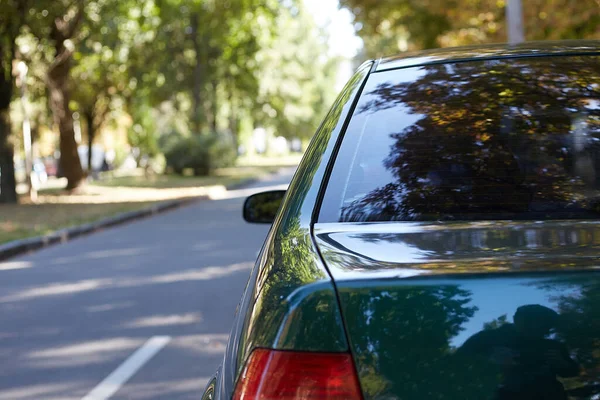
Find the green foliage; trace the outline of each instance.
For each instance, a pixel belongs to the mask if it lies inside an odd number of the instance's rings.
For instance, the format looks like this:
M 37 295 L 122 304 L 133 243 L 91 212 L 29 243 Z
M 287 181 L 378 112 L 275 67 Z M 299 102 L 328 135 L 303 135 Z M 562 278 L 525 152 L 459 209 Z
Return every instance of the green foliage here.
M 165 150 L 166 166 L 178 174 L 183 174 L 187 169 L 192 170 L 194 175 L 199 176 L 209 175 L 214 169 L 233 166 L 236 158 L 236 153 L 230 140 L 223 134 L 211 133 L 213 134 L 195 135 L 185 137 L 175 134 L 170 135 L 165 142 L 167 146 Z
M 299 6 L 293 10 L 283 10 L 276 20 L 276 24 L 279 34 L 269 45 L 265 46 L 257 55 L 262 73 L 260 84 L 260 99 L 261 106 L 256 115 L 259 123 L 274 130 L 276 136 L 291 138 L 297 137 L 302 139 L 311 138 L 324 115 L 334 99 L 334 88 L 337 60 L 326 57 L 327 50 L 324 34 L 319 31 L 310 15 Z
M 153 157 L 159 152 L 158 139 L 158 133 L 156 129 L 155 122 L 153 115 L 153 109 L 146 105 L 138 108 L 137 111 L 136 119 L 131 127 L 128 131 L 128 138 L 129 142 L 133 147 L 138 149 L 138 157 Z
M 336 61 L 327 57 L 326 39 L 309 15 L 302 10 L 302 1 L 256 0 L 150 0 L 139 2 L 132 0 L 42 0 L 31 2 L 0 0 L 3 13 L 0 20 L 10 22 L 11 32 L 17 32 L 17 57 L 29 65 L 28 85 L 34 131 L 50 131 L 56 125 L 50 115 L 48 104 L 54 104 L 54 118 L 61 116 L 61 129 L 69 133 L 72 111 L 80 112 L 84 135 L 90 132 L 97 142 L 121 143 L 126 139 L 113 134 L 124 135 L 140 161 L 154 157 L 164 150 L 159 144 L 163 132 L 175 130 L 187 136 L 192 132 L 212 138 L 215 132 L 229 135 L 210 143 L 210 148 L 228 145 L 230 154 L 249 137 L 254 128 L 260 126 L 287 137 L 310 138 L 332 98 Z M 50 102 L 48 82 L 67 100 L 59 105 Z M 7 39 L 6 31 L 0 25 L 0 40 Z M 213 157 L 209 169 L 219 163 L 219 157 Z M 113 139 L 103 134 L 109 128 Z
M 415 399 L 427 398 L 434 399 L 466 399 L 487 398 L 481 393 L 495 383 L 494 376 L 489 369 L 475 375 L 468 364 L 452 358 L 451 339 L 462 331 L 462 325 L 474 316 L 478 308 L 471 303 L 471 292 L 456 285 L 403 285 L 391 282 L 375 288 L 354 286 L 340 288 L 340 301 L 343 306 L 348 334 L 352 339 L 353 353 L 366 398 L 386 398 L 393 394 L 398 398 Z
M 242 135 L 258 125 L 273 129 L 280 136 L 309 138 L 332 99 L 336 61 L 326 57 L 325 39 L 306 12 L 291 15 L 293 11 L 302 9 L 294 2 L 285 7 L 272 0 L 233 0 L 226 2 L 207 0 L 190 3 L 178 0 L 147 2 L 144 6 L 132 5 L 125 10 L 122 5 L 106 13 L 114 13 L 108 26 L 100 26 L 97 35 L 92 28 L 86 45 L 89 50 L 80 63 L 87 75 L 105 76 L 104 82 L 113 81 L 113 91 L 125 99 L 125 107 L 134 120 L 133 125 L 142 125 L 145 129 L 130 129 L 129 137 L 131 145 L 152 144 L 149 135 L 158 136 L 165 127 L 153 131 L 146 123 L 146 108 L 170 108 L 174 120 L 171 125 L 181 132 L 231 132 L 238 143 Z M 159 124 L 166 118 L 160 118 L 153 123 Z M 95 35 L 101 40 L 90 40 Z M 100 57 L 104 67 L 99 68 Z
M 358 34 L 364 39 L 366 54 L 370 57 L 393 54 L 406 50 L 470 44 L 477 43 L 502 42 L 506 41 L 505 7 L 507 0 L 470 0 L 466 1 L 442 0 L 340 0 L 340 4 L 348 9 L 354 14 L 358 29 Z M 546 40 L 600 38 L 600 32 L 597 28 L 600 21 L 600 4 L 595 0 L 526 0 L 523 4 L 526 40 Z

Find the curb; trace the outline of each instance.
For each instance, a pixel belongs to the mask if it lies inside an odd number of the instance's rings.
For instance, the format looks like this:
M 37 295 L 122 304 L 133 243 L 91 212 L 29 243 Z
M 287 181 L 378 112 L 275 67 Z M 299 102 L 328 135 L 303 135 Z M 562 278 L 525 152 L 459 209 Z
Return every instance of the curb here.
M 208 199 L 208 195 L 163 202 L 147 208 L 123 213 L 94 222 L 56 231 L 47 235 L 12 241 L 0 245 L 0 262 L 15 256 L 35 251 L 53 245 L 63 243 L 81 236 L 87 235 L 101 230 L 159 214 L 171 210 L 202 200 Z M 259 181 L 259 177 L 247 179 L 237 183 L 225 186 L 225 190 L 234 190 L 243 188 L 253 184 Z
M 0 262 L 20 254 L 27 253 L 47 247 L 55 244 L 64 243 L 75 238 L 86 235 L 129 222 L 141 219 L 181 207 L 188 204 L 208 198 L 208 195 L 164 202 L 144 209 L 133 211 L 123 213 L 94 222 L 60 230 L 47 235 L 17 240 L 0 245 Z

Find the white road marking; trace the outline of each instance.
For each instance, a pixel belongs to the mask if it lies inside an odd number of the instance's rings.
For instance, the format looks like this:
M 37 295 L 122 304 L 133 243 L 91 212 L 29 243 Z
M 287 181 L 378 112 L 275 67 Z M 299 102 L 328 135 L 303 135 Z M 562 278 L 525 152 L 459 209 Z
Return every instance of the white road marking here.
M 153 336 L 126 360 L 115 370 L 86 395 L 82 400 L 104 400 L 108 399 L 146 363 L 171 341 L 171 336 Z

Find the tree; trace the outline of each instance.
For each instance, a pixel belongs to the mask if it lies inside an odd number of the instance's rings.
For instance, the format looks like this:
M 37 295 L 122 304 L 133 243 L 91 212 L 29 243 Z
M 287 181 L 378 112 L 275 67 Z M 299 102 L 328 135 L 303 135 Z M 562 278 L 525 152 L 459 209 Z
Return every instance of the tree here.
M 60 163 L 63 173 L 68 180 L 67 189 L 75 189 L 82 183 L 84 176 L 78 153 L 72 116 L 70 108 L 69 81 L 72 56 L 74 49 L 73 39 L 82 20 L 84 12 L 84 1 L 80 0 L 73 11 L 69 10 L 61 16 L 56 16 L 49 37 L 54 42 L 55 56 L 48 70 L 47 80 L 50 99 L 50 105 L 53 115 L 55 125 L 59 128 L 60 138 Z
M 425 1 L 411 0 L 341 0 L 340 4 L 350 10 L 354 15 L 359 28 L 358 33 L 364 41 L 368 56 L 391 54 L 396 53 L 400 50 L 437 47 L 437 37 L 451 29 L 450 14 L 458 7 L 464 7 L 461 2 L 442 0 L 429 0 Z
M 318 123 L 319 113 L 329 103 L 335 62 L 323 56 L 326 50 L 320 33 L 296 0 L 282 5 L 276 0 L 234 0 L 226 1 L 204 0 L 151 0 L 143 2 L 107 0 L 42 0 L 26 5 L 25 24 L 21 37 L 32 43 L 27 58 L 38 76 L 40 70 L 45 70 L 43 94 L 35 84 L 39 104 L 46 95 L 60 139 L 62 169 L 68 180 L 69 189 L 76 188 L 84 177 L 74 135 L 72 111 L 79 111 L 87 125 L 88 146 L 92 145 L 112 107 L 121 107 L 132 118 L 128 134 L 132 146 L 139 148 L 140 158 L 159 153 L 160 136 L 174 132 L 184 136 L 192 134 L 232 135 L 237 148 L 240 131 L 250 132 L 254 123 L 271 128 L 288 137 L 309 137 Z M 290 56 L 289 48 L 294 48 L 298 42 L 301 48 L 299 56 Z M 287 57 L 272 57 L 281 48 L 286 50 Z M 294 86 L 293 91 L 280 89 L 287 81 Z M 267 82 L 270 74 L 276 77 Z
M 190 15 L 192 31 L 191 35 L 194 51 L 192 96 L 194 100 L 193 111 L 194 132 L 198 133 L 207 128 L 214 132 L 218 131 L 221 105 L 227 102 L 240 106 L 253 107 L 257 102 L 244 103 L 236 100 L 247 98 L 256 99 L 258 92 L 259 69 L 254 59 L 261 47 L 261 38 L 274 34 L 278 3 L 272 0 L 233 0 L 230 2 L 204 1 L 201 6 L 192 10 Z M 230 101 L 221 100 L 221 89 L 231 96 Z M 204 109 L 204 119 L 199 115 Z
M 110 60 L 104 60 L 102 54 L 90 53 L 84 55 L 80 53 L 75 58 L 80 58 L 73 70 L 73 82 L 72 98 L 78 104 L 78 109 L 85 120 L 88 144 L 87 161 L 87 173 L 91 175 L 93 171 L 92 162 L 92 147 L 98 133 L 103 126 L 110 111 L 111 97 L 111 92 L 115 93 L 110 73 L 111 69 L 115 67 L 114 64 L 110 64 Z
M 0 15 L 0 203 L 17 203 L 17 198 L 14 165 L 14 148 L 10 140 L 11 122 L 9 110 L 14 88 L 13 71 L 13 63 L 16 57 L 16 40 L 23 25 L 26 9 L 24 0 L 6 0 L 1 3 L 2 11 Z
M 85 119 L 88 144 L 87 161 L 87 173 L 92 174 L 92 146 L 99 132 L 105 124 L 107 118 L 111 111 L 111 103 L 117 92 L 119 86 L 123 94 L 127 77 L 125 67 L 129 60 L 120 54 L 129 49 L 130 43 L 121 39 L 120 33 L 124 28 L 120 26 L 120 18 L 130 10 L 125 8 L 128 4 L 122 1 L 118 3 L 111 0 L 95 7 L 87 12 L 87 17 L 82 28 L 86 37 L 79 45 L 73 56 L 74 61 L 70 88 L 73 100 L 77 103 L 78 110 Z
M 54 124 L 58 128 L 60 140 L 60 166 L 64 175 L 68 180 L 67 189 L 76 189 L 83 181 L 84 175 L 77 149 L 74 127 L 73 118 L 70 108 L 70 76 L 72 64 L 72 57 L 79 38 L 78 34 L 85 14 L 85 0 L 79 0 L 72 2 L 64 0 L 37 1 L 28 11 L 27 25 L 29 29 L 38 39 L 41 45 L 52 50 L 47 71 L 46 79 L 49 101 L 49 105 L 53 115 Z
M 274 1 L 242 0 L 219 2 L 209 0 L 187 3 L 176 0 L 156 2 L 155 13 L 160 22 L 150 29 L 153 33 L 152 46 L 157 52 L 149 52 L 147 47 L 130 46 L 129 80 L 135 87 L 135 96 L 126 102 L 134 121 L 131 137 L 149 143 L 146 139 L 166 132 L 149 132 L 137 116 L 153 114 L 147 111 L 168 103 L 179 113 L 188 112 L 187 123 L 172 130 L 184 135 L 229 130 L 237 147 L 242 126 L 259 125 L 271 128 L 283 136 L 307 138 L 312 135 L 324 111 L 332 99 L 335 70 L 335 61 L 326 57 L 325 39 L 308 14 L 303 11 L 300 3 L 292 2 L 282 8 Z M 152 16 L 147 15 L 145 24 L 152 20 Z
M 235 103 L 245 107 L 244 102 L 236 101 L 245 98 L 256 99 L 257 84 L 256 63 L 253 59 L 260 46 L 259 39 L 264 35 L 271 35 L 273 28 L 272 22 L 277 12 L 277 1 L 243 0 L 220 1 L 208 0 L 186 2 L 179 0 L 166 0 L 157 3 L 156 11 L 160 22 L 156 28 L 153 44 L 162 53 L 150 54 L 140 54 L 138 59 L 146 61 L 136 67 L 137 72 L 144 70 L 150 82 L 155 75 L 162 82 L 168 82 L 169 86 L 156 91 L 157 96 L 150 104 L 154 106 L 163 101 L 172 101 L 175 93 L 185 94 L 190 103 L 184 106 L 189 110 L 190 132 L 197 133 L 219 130 L 219 122 L 230 96 L 235 97 Z M 155 74 L 143 67 L 150 64 L 154 65 Z M 164 57 L 163 52 L 167 52 L 171 57 Z
M 311 16 L 298 4 L 295 8 L 282 10 L 276 21 L 276 29 L 280 34 L 270 42 L 264 45 L 257 55 L 260 63 L 261 77 L 259 84 L 260 95 L 259 100 L 260 108 L 256 116 L 257 123 L 271 128 L 281 137 L 306 139 L 311 138 L 325 112 L 333 101 L 336 68 L 338 60 L 327 56 L 326 37 L 316 26 Z
M 507 40 L 506 25 L 506 1 L 488 0 L 457 1 L 447 0 L 341 0 L 340 4 L 348 9 L 354 14 L 359 34 L 364 41 L 368 57 L 394 54 L 406 50 L 470 44 L 478 43 L 503 42 Z M 526 40 L 599 38 L 600 34 L 598 27 L 600 20 L 600 4 L 595 0 L 558 0 L 550 2 L 543 0 L 528 0 L 523 8 Z

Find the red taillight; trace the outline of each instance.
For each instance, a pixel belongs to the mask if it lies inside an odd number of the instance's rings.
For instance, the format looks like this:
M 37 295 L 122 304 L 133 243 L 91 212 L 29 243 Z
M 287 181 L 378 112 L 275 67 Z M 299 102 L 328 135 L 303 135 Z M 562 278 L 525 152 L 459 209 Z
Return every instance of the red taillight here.
M 342 353 L 317 353 L 282 351 L 262 349 L 256 349 L 252 353 L 238 381 L 234 395 L 232 400 L 303 399 L 362 399 L 359 385 L 350 354 Z

